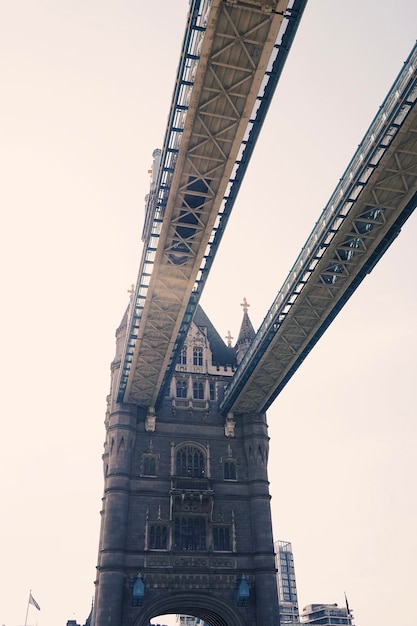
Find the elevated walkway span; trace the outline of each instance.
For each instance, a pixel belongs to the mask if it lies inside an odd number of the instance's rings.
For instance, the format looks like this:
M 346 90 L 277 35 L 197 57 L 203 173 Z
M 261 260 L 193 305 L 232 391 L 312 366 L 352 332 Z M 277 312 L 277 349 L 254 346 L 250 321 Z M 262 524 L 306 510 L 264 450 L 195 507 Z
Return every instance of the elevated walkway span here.
M 324 210 L 263 321 L 251 346 L 245 355 L 227 388 L 221 410 L 226 413 L 257 412 L 265 411 L 281 391 L 346 302 L 389 247 L 417 205 L 417 44 L 413 49 Z
M 144 231 L 144 248 L 137 281 L 132 300 L 117 392 L 118 401 L 153 408 L 158 405 L 176 362 L 223 232 L 296 31 L 307 0 L 257 0 L 229 2 L 222 0 L 191 0 L 187 24 L 156 185 L 149 195 Z

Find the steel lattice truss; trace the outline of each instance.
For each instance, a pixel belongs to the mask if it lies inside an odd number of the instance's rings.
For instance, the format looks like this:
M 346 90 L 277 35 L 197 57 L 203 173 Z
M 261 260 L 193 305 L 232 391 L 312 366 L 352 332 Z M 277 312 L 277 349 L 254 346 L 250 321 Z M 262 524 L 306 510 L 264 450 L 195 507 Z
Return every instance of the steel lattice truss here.
M 226 391 L 225 398 L 221 408 L 225 412 L 257 412 L 266 410 L 282 389 L 365 276 L 369 273 L 399 232 L 402 225 L 417 205 L 417 47 L 415 47 L 334 193 L 268 313 L 251 347 L 246 354 Z
M 164 171 L 167 175 L 166 192 L 157 208 L 157 216 L 150 228 L 149 239 L 153 246 L 147 248 L 136 290 L 130 318 L 119 392 L 119 400 L 153 408 L 177 340 L 178 333 L 208 246 L 216 228 L 220 206 L 226 193 L 273 52 L 288 2 L 283 0 L 232 2 L 213 0 L 202 4 L 207 10 L 194 34 L 197 49 L 195 54 L 189 54 L 188 77 L 181 82 L 185 95 L 173 129 L 176 140 L 166 149 L 171 161 Z M 204 37 L 197 37 L 199 31 L 204 33 Z M 145 288 L 146 298 L 141 294 Z

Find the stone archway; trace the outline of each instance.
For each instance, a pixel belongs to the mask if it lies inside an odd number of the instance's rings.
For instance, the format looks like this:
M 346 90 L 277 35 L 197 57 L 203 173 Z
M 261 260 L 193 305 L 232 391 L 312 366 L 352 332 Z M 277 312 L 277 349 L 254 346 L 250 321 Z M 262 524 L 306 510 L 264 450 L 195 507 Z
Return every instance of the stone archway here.
M 245 626 L 246 622 L 238 613 L 236 609 L 228 605 L 221 600 L 210 595 L 204 593 L 193 595 L 193 597 L 186 593 L 173 594 L 149 604 L 149 606 L 144 607 L 134 626 L 148 626 L 150 619 L 165 614 L 178 614 L 180 613 L 194 616 L 199 618 L 206 622 L 209 626 Z

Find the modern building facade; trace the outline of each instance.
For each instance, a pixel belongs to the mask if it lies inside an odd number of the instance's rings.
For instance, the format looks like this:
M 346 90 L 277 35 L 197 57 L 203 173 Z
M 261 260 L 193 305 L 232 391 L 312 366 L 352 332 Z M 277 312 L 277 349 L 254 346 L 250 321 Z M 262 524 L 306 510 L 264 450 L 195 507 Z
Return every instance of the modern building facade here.
M 348 607 L 340 607 L 336 604 L 311 604 L 304 607 L 301 616 L 301 623 L 314 625 L 337 626 L 352 626 L 352 616 Z
M 197 618 L 190 616 L 182 615 L 178 615 L 177 619 L 179 626 L 208 626 L 206 623 L 199 618 Z
M 126 315 L 117 331 L 116 356 L 111 368 L 112 382 L 106 417 L 106 439 L 103 457 L 104 473 L 104 488 L 93 626 L 146 626 L 153 617 L 166 614 L 190 615 L 212 626 L 279 626 L 277 589 L 267 469 L 268 455 L 268 434 L 265 414 L 242 414 L 223 416 L 218 410 L 218 405 L 241 357 L 254 335 L 245 301 L 241 330 L 234 348 L 223 341 L 202 309 L 197 309 L 165 397 L 155 414 L 150 417 L 146 407 L 118 403 L 115 390 L 126 331 Z
M 278 593 L 280 618 L 281 625 L 298 624 L 300 621 L 297 594 L 294 561 L 291 543 L 286 541 L 276 541 L 274 545 L 276 560 Z

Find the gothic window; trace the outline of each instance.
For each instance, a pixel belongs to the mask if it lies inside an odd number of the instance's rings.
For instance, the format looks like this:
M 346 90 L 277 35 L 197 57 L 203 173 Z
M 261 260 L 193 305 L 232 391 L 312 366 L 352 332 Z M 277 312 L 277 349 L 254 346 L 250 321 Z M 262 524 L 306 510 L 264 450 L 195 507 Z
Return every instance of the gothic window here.
M 215 384 L 212 382 L 210 382 L 209 385 L 209 396 L 211 401 L 214 401 L 215 399 Z
M 236 463 L 233 461 L 225 461 L 224 464 L 223 468 L 224 474 L 224 479 L 229 480 L 236 480 Z
M 176 475 L 183 477 L 193 477 L 193 478 L 205 476 L 205 457 L 202 451 L 193 446 L 185 446 L 176 452 Z
M 179 361 L 181 365 L 186 365 L 187 363 L 187 348 L 183 348 L 181 351 Z
M 176 384 L 176 397 L 179 398 L 186 398 L 187 396 L 187 385 L 186 381 L 177 381 Z
M 202 366 L 203 364 L 203 348 L 196 345 L 193 349 L 193 365 L 196 366 Z
M 143 474 L 146 476 L 156 476 L 156 460 L 154 456 L 144 456 L 143 463 Z
M 204 399 L 204 384 L 201 382 L 194 382 L 193 385 L 193 398 L 196 399 Z
M 213 546 L 214 550 L 225 551 L 230 551 L 230 528 L 227 526 L 217 526 L 213 528 Z
M 149 549 L 167 549 L 167 530 L 166 526 L 156 525 L 150 525 L 149 542 Z
M 157 474 L 157 455 L 154 453 L 144 453 L 142 457 L 142 476 L 150 476 L 155 477 Z
M 174 523 L 174 549 L 181 550 L 206 550 L 206 522 L 205 518 L 201 516 L 189 517 L 183 516 L 185 517 L 176 517 Z

